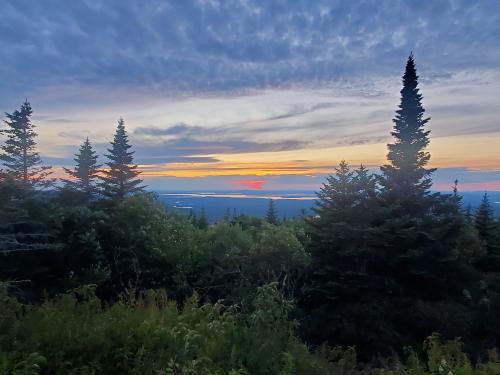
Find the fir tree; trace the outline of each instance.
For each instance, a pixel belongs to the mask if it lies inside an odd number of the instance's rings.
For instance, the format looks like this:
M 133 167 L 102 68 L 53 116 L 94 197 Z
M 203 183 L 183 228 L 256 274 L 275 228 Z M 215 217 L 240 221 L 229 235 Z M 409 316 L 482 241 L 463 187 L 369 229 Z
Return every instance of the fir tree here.
M 208 221 L 206 216 L 205 209 L 203 206 L 200 212 L 200 215 L 197 221 L 197 226 L 201 229 L 206 229 L 208 226 Z
M 84 142 L 80 147 L 79 152 L 75 156 L 74 160 L 76 164 L 73 170 L 67 168 L 63 168 L 74 180 L 65 180 L 66 186 L 79 192 L 83 193 L 88 201 L 97 193 L 97 186 L 96 182 L 100 166 L 97 163 L 98 156 L 92 148 L 92 146 L 88 138 Z
M 420 198 L 426 196 L 432 184 L 431 175 L 434 169 L 426 168 L 430 158 L 430 154 L 425 149 L 429 143 L 429 130 L 424 129 L 430 118 L 425 117 L 425 110 L 422 105 L 422 96 L 419 91 L 418 84 L 418 77 L 413 57 L 410 53 L 403 78 L 403 87 L 401 91 L 401 101 L 394 120 L 394 127 L 391 134 L 395 139 L 394 143 L 388 145 L 388 164 L 381 167 L 383 175 L 380 181 L 386 194 L 390 201 L 399 201 L 405 210 L 413 209 L 422 204 Z
M 130 151 L 131 145 L 129 145 L 128 137 L 125 128 L 123 119 L 119 119 L 113 142 L 111 144 L 112 148 L 108 149 L 109 154 L 105 155 L 110 161 L 105 164 L 110 168 L 104 171 L 104 175 L 102 179 L 103 194 L 108 197 L 113 198 L 122 199 L 128 195 L 139 192 L 144 188 L 139 185 L 143 182 L 138 177 L 140 173 L 137 169 L 137 165 L 133 165 L 133 156 L 134 152 Z
M 341 161 L 334 174 L 329 176 L 317 196 L 316 206 L 313 210 L 315 215 L 309 221 L 311 228 L 311 250 L 313 258 L 315 279 L 319 283 L 316 288 L 323 293 L 329 294 L 328 299 L 343 292 L 339 286 L 334 280 L 338 277 L 344 279 L 346 289 L 353 288 L 349 284 L 347 274 L 353 275 L 357 272 L 364 272 L 365 265 L 369 260 L 367 244 L 367 239 L 370 222 L 377 210 L 375 197 L 377 196 L 375 179 L 363 165 L 358 170 L 352 170 L 346 161 Z M 350 293 L 355 293 L 355 289 L 351 289 Z M 336 285 L 332 290 L 331 285 Z
M 309 228 L 311 261 L 309 280 L 304 290 L 306 305 L 310 312 L 312 325 L 305 328 L 319 343 L 334 338 L 345 344 L 350 340 L 348 331 L 355 327 L 360 330 L 367 329 L 366 323 L 349 309 L 355 309 L 366 316 L 365 305 L 369 306 L 376 297 L 382 283 L 380 275 L 373 271 L 377 253 L 371 250 L 371 241 L 372 235 L 371 222 L 377 214 L 377 199 L 376 180 L 363 165 L 358 170 L 352 170 L 346 161 L 341 161 L 334 174 L 329 176 L 319 192 L 313 216 L 309 219 L 310 229 Z M 326 325 L 320 323 L 337 312 L 343 316 L 342 323 L 330 322 Z
M 0 153 L 0 159 L 5 167 L 3 174 L 9 174 L 15 179 L 29 186 L 36 187 L 46 187 L 50 185 L 50 181 L 46 177 L 52 172 L 49 172 L 50 166 L 41 166 L 41 160 L 36 150 L 36 136 L 35 127 L 31 122 L 32 109 L 28 101 L 25 101 L 19 110 L 15 110 L 12 114 L 6 113 L 7 119 L 3 122 L 7 125 L 7 129 L 0 130 L 0 134 L 5 134 L 7 138 L 4 145 L 0 147 L 2 153 Z
M 493 211 L 489 199 L 488 194 L 484 193 L 481 203 L 476 213 L 475 218 L 474 224 L 478 234 L 480 238 L 487 246 L 493 244 L 496 230 L 495 220 L 493 215 Z
M 275 202 L 272 198 L 271 200 L 270 198 L 268 208 L 266 214 L 266 221 L 271 224 L 278 224 L 278 212 L 276 207 Z

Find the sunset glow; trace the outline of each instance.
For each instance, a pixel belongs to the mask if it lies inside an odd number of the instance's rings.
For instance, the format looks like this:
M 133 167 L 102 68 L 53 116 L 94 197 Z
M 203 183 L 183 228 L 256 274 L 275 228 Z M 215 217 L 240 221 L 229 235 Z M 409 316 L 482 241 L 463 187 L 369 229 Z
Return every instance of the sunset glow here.
M 202 14 L 206 27 L 218 35 L 210 37 L 182 11 L 178 19 L 162 11 L 163 21 L 174 26 L 167 34 L 153 26 L 134 28 L 135 39 L 114 40 L 123 24 L 98 25 L 82 34 L 77 27 L 66 30 L 67 42 L 55 38 L 51 28 L 65 28 L 42 11 L 35 21 L 24 25 L 37 39 L 27 57 L 16 49 L 9 48 L 0 68 L 6 90 L 0 89 L 2 112 L 14 110 L 27 96 L 34 109 L 33 121 L 39 132 L 38 148 L 44 163 L 55 167 L 55 177 L 63 176 L 61 167 L 70 167 L 79 144 L 88 136 L 103 162 L 118 118 L 123 117 L 135 153 L 134 157 L 148 185 L 154 189 L 205 187 L 234 189 L 240 187 L 235 181 L 267 181 L 262 184 L 242 184 L 241 188 L 276 189 L 287 185 L 315 190 L 341 159 L 355 166 L 365 165 L 375 172 L 386 162 L 387 144 L 391 141 L 392 119 L 398 106 L 403 63 L 411 49 L 415 55 L 426 114 L 431 117 L 428 127 L 431 132 L 431 165 L 440 169 L 435 176 L 435 186 L 442 189 L 458 179 L 464 189 L 492 189 L 498 186 L 500 163 L 500 107 L 497 102 L 500 89 L 500 62 L 495 30 L 491 30 L 489 40 L 476 23 L 453 24 L 454 38 L 439 39 L 410 26 L 413 19 L 393 18 L 397 24 L 378 28 L 369 38 L 351 25 L 337 30 L 335 22 L 317 21 L 327 28 L 307 35 L 303 33 L 316 27 L 286 22 L 288 34 L 277 34 L 273 24 L 284 20 L 264 20 L 262 33 L 252 36 L 235 31 L 236 42 L 218 28 L 223 27 L 209 17 L 213 3 L 194 6 L 190 11 Z M 433 24 L 433 35 L 448 34 L 446 23 L 428 3 L 419 10 L 419 25 Z M 403 5 L 393 6 L 370 6 L 370 15 L 394 13 L 407 15 Z M 492 14 L 486 7 L 470 8 L 465 2 L 458 14 Z M 325 10 L 311 5 L 309 10 L 300 9 L 309 20 L 320 16 Z M 13 4 L 3 10 L 13 19 L 22 19 L 22 11 Z M 64 9 L 69 23 L 79 25 L 71 6 Z M 228 22 L 236 31 L 241 22 L 228 13 Z M 0 43 L 12 45 L 9 34 L 1 34 Z M 104 46 L 84 52 L 75 46 Z M 481 45 L 462 42 L 468 38 L 482 41 Z M 241 15 L 251 24 L 254 20 L 245 10 Z M 192 31 L 188 34 L 176 35 L 184 27 Z M 149 14 L 137 23 L 148 25 Z M 153 40 L 163 40 L 161 49 Z M 20 69 L 20 59 L 29 66 Z M 127 48 L 120 47 L 122 42 L 131 43 Z M 179 42 L 183 53 L 176 53 Z M 435 40 L 447 40 L 438 46 Z M 232 45 L 227 51 L 221 45 Z M 346 20 L 351 16 L 347 7 Z

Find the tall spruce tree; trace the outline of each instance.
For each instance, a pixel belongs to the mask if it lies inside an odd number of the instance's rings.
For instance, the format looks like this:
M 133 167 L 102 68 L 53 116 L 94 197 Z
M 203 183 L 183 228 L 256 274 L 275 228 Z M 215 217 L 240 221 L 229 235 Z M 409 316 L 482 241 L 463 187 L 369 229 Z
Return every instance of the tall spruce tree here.
M 432 184 L 431 175 L 434 169 L 426 167 L 431 156 L 425 149 L 429 143 L 429 130 L 424 129 L 430 118 L 425 118 L 425 110 L 422 105 L 422 96 L 419 91 L 418 84 L 418 77 L 413 57 L 410 53 L 403 78 L 403 87 L 401 91 L 401 100 L 394 120 L 394 127 L 391 135 L 395 138 L 394 143 L 388 144 L 388 164 L 381 167 L 383 175 L 380 181 L 387 198 L 391 201 L 398 201 L 404 210 L 413 210 L 423 206 L 420 198 L 427 195 Z
M 459 250 L 460 238 L 464 224 L 458 193 L 454 196 L 430 193 L 432 169 L 426 168 L 430 155 L 425 149 L 429 142 L 429 132 L 423 128 L 429 120 L 424 115 L 413 56 L 410 54 L 403 79 L 402 99 L 394 123 L 394 143 L 389 145 L 389 164 L 382 167 L 382 176 L 378 179 L 380 190 L 365 168 L 353 172 L 345 162 L 339 165 L 334 176 L 330 176 L 319 194 L 315 214 L 311 219 L 311 269 L 305 295 L 310 317 L 306 327 L 313 338 L 342 345 L 356 345 L 362 355 L 375 341 L 380 352 L 390 352 L 393 348 L 421 341 L 433 331 L 462 333 L 460 324 L 448 321 L 443 315 L 443 310 L 452 307 L 460 311 L 466 281 L 474 272 L 461 262 Z
M 278 213 L 275 202 L 272 198 L 271 200 L 270 198 L 268 208 L 266 214 L 266 221 L 271 224 L 278 224 L 279 219 L 278 218 Z
M 429 131 L 424 128 L 430 119 L 424 116 L 425 112 L 418 86 L 418 78 L 413 58 L 410 54 L 406 65 L 401 93 L 401 101 L 394 120 L 393 143 L 388 145 L 388 165 L 381 166 L 381 216 L 372 228 L 373 233 L 371 247 L 379 256 L 380 262 L 372 267 L 385 281 L 383 294 L 379 304 L 386 304 L 385 323 L 389 325 L 388 331 L 397 332 L 404 330 L 415 340 L 422 340 L 433 331 L 462 333 L 463 326 L 457 325 L 452 327 L 441 315 L 442 306 L 455 305 L 458 310 L 463 302 L 463 292 L 469 279 L 475 277 L 474 270 L 462 261 L 460 249 L 465 223 L 458 194 L 446 195 L 429 192 L 432 184 L 431 176 L 434 169 L 427 167 L 430 157 L 425 147 L 429 144 Z M 392 347 L 395 343 L 395 336 L 388 335 L 380 339 Z M 405 325 L 398 319 L 398 314 L 404 314 L 410 322 L 420 322 L 419 324 L 409 323 Z M 418 307 L 413 303 L 419 301 Z
M 128 195 L 141 191 L 144 187 L 140 186 L 143 180 L 137 178 L 140 173 L 137 169 L 137 165 L 133 165 L 133 157 L 134 151 L 129 151 L 130 147 L 123 119 L 119 119 L 113 142 L 110 143 L 112 147 L 108 150 L 109 154 L 105 155 L 109 160 L 106 164 L 110 169 L 104 171 L 104 175 L 102 179 L 103 194 L 110 198 L 122 199 Z
M 97 164 L 98 156 L 93 149 L 88 137 L 80 147 L 79 152 L 75 156 L 74 160 L 76 164 L 73 170 L 66 168 L 63 169 L 72 177 L 72 180 L 65 180 L 66 187 L 73 189 L 84 194 L 87 201 L 91 200 L 97 192 L 97 188 L 96 179 L 97 181 L 100 165 Z
M 11 176 L 16 180 L 28 186 L 35 187 L 46 187 L 50 185 L 51 181 L 47 179 L 50 172 L 50 166 L 41 166 L 42 162 L 36 150 L 36 139 L 37 135 L 35 128 L 31 121 L 31 116 L 33 112 L 29 102 L 25 101 L 19 109 L 10 114 L 6 113 L 7 120 L 3 121 L 8 128 L 0 130 L 0 134 L 6 135 L 6 140 L 4 145 L 0 147 L 1 151 L 0 158 L 6 169 L 2 172 Z

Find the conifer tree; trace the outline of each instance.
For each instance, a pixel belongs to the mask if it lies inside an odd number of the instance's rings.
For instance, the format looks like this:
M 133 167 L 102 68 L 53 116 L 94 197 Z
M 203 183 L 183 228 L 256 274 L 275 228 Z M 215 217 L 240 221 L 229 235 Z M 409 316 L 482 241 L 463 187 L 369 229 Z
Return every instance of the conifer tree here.
M 425 149 L 429 143 L 429 130 L 424 129 L 430 118 L 425 118 L 425 110 L 422 105 L 422 96 L 419 91 L 418 84 L 418 77 L 413 57 L 410 53 L 403 78 L 403 87 L 401 91 L 401 100 L 394 120 L 394 127 L 391 134 L 395 139 L 394 143 L 388 145 L 388 164 L 381 167 L 383 175 L 380 181 L 383 189 L 390 201 L 398 201 L 406 210 L 414 208 L 422 205 L 421 198 L 427 195 L 432 184 L 431 175 L 434 169 L 426 168 L 430 158 L 430 154 Z
M 63 168 L 74 180 L 65 180 L 66 186 L 84 194 L 87 200 L 91 200 L 97 191 L 97 186 L 96 181 L 98 178 L 98 174 L 100 166 L 97 163 L 98 156 L 93 149 L 88 137 L 80 147 L 79 152 L 75 156 L 74 160 L 76 164 L 73 170 L 67 168 Z
M 131 148 L 125 128 L 123 119 L 119 119 L 113 142 L 110 143 L 112 147 L 108 150 L 109 154 L 105 155 L 109 160 L 106 164 L 110 169 L 104 171 L 104 175 L 102 179 L 103 194 L 110 198 L 122 199 L 128 195 L 141 191 L 144 187 L 140 186 L 142 180 L 138 178 L 140 173 L 137 169 L 137 165 L 133 165 L 133 156 L 134 152 L 128 150 Z
M 271 200 L 270 198 L 268 208 L 266 214 L 266 221 L 271 224 L 278 224 L 278 212 L 276 207 L 275 202 L 272 198 Z
M 335 169 L 335 173 L 327 177 L 327 180 L 317 195 L 316 206 L 313 210 L 314 214 L 309 220 L 310 227 L 309 231 L 310 241 L 311 265 L 308 283 L 304 289 L 306 305 L 310 309 L 312 327 L 305 327 L 320 342 L 335 338 L 344 344 L 350 341 L 347 337 L 354 327 L 361 330 L 365 329 L 364 325 L 352 311 L 357 309 L 360 314 L 366 314 L 365 306 L 370 306 L 370 301 L 376 299 L 381 277 L 372 271 L 377 253 L 371 250 L 371 222 L 377 214 L 377 199 L 376 180 L 363 165 L 354 171 L 344 159 Z M 337 313 L 342 316 L 342 323 L 330 322 L 324 324 L 327 317 Z
M 208 226 L 208 221 L 206 216 L 205 209 L 203 206 L 200 212 L 200 215 L 197 221 L 197 226 L 201 229 L 206 229 Z
M 41 166 L 41 160 L 36 150 L 36 139 L 37 135 L 35 128 L 31 121 L 32 109 L 29 102 L 25 100 L 20 109 L 10 114 L 6 113 L 7 120 L 4 121 L 7 129 L 0 130 L 0 134 L 6 135 L 7 138 L 4 145 L 0 147 L 0 159 L 5 167 L 3 174 L 9 174 L 16 180 L 28 186 L 35 187 L 46 187 L 50 185 L 50 181 L 47 180 L 47 176 L 52 172 L 48 170 L 52 167 L 46 166 Z
M 481 240 L 485 243 L 487 247 L 491 247 L 493 244 L 496 232 L 496 227 L 494 218 L 493 213 L 489 199 L 488 194 L 484 193 L 481 203 L 476 213 L 475 218 L 474 224 L 478 234 Z
M 311 250 L 313 258 L 315 278 L 322 293 L 331 293 L 329 299 L 334 294 L 341 294 L 341 288 L 333 280 L 337 277 L 343 278 L 346 283 L 344 287 L 349 287 L 346 274 L 354 275 L 358 266 L 365 263 L 368 259 L 366 242 L 371 218 L 376 215 L 377 208 L 375 199 L 377 195 L 375 179 L 364 166 L 353 171 L 344 159 L 335 170 L 335 174 L 329 176 L 318 194 L 314 215 L 309 221 L 311 228 Z M 336 284 L 335 290 L 331 290 L 330 286 Z M 360 270 L 365 268 L 363 264 Z

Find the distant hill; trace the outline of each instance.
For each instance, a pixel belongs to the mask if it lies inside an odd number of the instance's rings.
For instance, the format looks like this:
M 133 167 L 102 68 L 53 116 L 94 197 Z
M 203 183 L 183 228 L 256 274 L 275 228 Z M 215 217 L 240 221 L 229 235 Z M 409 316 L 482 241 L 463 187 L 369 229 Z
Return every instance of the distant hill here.
M 290 218 L 304 213 L 310 213 L 316 196 L 312 191 L 269 191 L 239 190 L 235 191 L 202 192 L 198 191 L 157 191 L 160 200 L 170 207 L 182 212 L 199 214 L 202 208 L 211 222 L 217 221 L 223 218 L 229 210 L 229 214 L 243 214 L 261 217 L 265 215 L 270 199 L 274 199 L 280 216 Z M 478 207 L 484 192 L 462 192 L 464 210 L 470 205 L 473 210 Z M 495 215 L 500 217 L 500 192 L 489 192 L 490 200 L 494 209 Z

